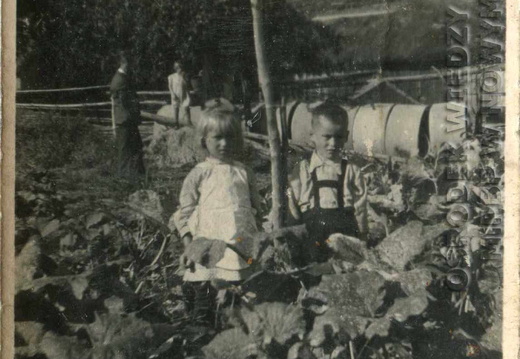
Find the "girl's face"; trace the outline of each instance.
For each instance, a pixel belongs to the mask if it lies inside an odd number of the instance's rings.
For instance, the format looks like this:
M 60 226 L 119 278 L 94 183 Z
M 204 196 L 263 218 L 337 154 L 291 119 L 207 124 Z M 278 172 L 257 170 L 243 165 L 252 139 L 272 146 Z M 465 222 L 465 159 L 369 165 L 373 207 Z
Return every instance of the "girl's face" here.
M 235 154 L 235 145 L 236 141 L 232 133 L 227 132 L 217 129 L 213 129 L 208 132 L 205 138 L 205 144 L 210 156 L 217 159 L 221 160 L 226 161 L 232 160 Z

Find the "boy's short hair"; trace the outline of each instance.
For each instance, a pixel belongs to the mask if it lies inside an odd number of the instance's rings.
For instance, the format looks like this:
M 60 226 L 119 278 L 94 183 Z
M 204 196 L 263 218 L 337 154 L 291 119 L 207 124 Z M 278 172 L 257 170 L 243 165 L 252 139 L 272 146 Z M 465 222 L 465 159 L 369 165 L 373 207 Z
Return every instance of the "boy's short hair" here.
M 346 111 L 340 106 L 336 104 L 328 102 L 324 102 L 315 108 L 311 111 L 312 118 L 311 123 L 313 130 L 319 125 L 319 120 L 321 117 L 325 118 L 335 124 L 344 126 L 348 128 L 348 115 Z
M 241 123 L 230 102 L 224 99 L 213 99 L 205 103 L 205 108 L 201 115 L 200 119 L 197 125 L 197 130 L 198 136 L 202 139 L 204 139 L 210 131 L 217 129 L 224 133 L 232 135 L 236 140 L 236 145 L 241 149 L 243 145 L 243 139 Z
M 185 63 L 184 59 L 178 59 L 174 61 L 173 67 L 176 72 L 177 70 L 177 68 L 180 67 L 181 69 L 185 69 Z

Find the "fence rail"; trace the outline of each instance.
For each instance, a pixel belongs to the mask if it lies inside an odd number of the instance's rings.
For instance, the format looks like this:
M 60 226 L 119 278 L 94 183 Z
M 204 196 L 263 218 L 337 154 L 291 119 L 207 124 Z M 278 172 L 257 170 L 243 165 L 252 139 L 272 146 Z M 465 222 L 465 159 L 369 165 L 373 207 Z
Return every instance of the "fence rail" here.
M 63 92 L 84 91 L 98 89 L 110 88 L 109 87 L 108 85 L 96 85 L 98 86 L 76 87 L 71 88 L 49 89 L 39 89 L 21 90 L 17 90 L 16 93 L 19 94 L 47 93 L 56 92 Z

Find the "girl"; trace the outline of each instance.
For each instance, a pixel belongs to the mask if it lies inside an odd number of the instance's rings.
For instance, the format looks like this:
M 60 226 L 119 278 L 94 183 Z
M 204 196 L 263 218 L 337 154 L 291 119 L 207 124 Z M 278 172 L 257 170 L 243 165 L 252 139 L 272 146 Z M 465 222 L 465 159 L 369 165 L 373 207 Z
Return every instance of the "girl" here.
M 210 100 L 203 112 L 197 128 L 202 147 L 207 151 L 207 158 L 196 166 L 185 178 L 180 195 L 180 206 L 173 219 L 186 247 L 195 238 L 200 237 L 232 243 L 238 238 L 257 231 L 257 221 L 255 217 L 260 214 L 260 200 L 252 170 L 235 159 L 242 148 L 243 139 L 240 123 L 233 111 L 233 106 L 224 99 Z M 251 274 L 248 263 L 232 250 L 227 248 L 222 259 L 217 263 L 215 268 L 207 268 L 196 263 L 189 263 L 184 256 L 180 259 L 188 268 L 184 275 L 184 281 L 194 283 L 191 286 L 192 292 L 209 291 L 208 281 L 219 280 L 234 282 L 242 281 Z

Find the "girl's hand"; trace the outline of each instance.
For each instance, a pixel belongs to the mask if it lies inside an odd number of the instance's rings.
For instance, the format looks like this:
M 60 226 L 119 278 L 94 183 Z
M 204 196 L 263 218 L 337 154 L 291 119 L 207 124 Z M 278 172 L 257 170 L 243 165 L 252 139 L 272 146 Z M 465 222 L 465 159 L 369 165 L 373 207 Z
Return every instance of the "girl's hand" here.
M 194 271 L 195 263 L 191 260 L 183 253 L 181 256 L 180 261 L 180 265 L 191 270 L 192 272 Z M 183 244 L 185 249 L 186 249 L 188 245 L 192 242 L 192 236 L 189 232 L 182 237 Z
M 194 272 L 195 268 L 195 262 L 191 261 L 184 253 L 181 255 L 180 262 L 181 267 L 188 269 L 192 272 Z
M 192 242 L 192 235 L 190 233 L 187 233 L 182 237 L 182 241 L 185 249 L 186 249 L 188 245 Z

